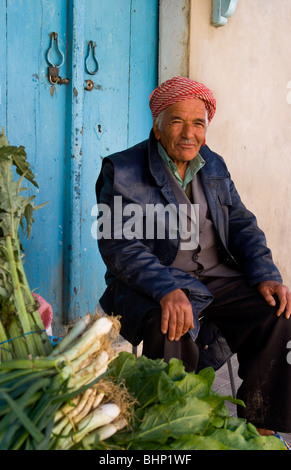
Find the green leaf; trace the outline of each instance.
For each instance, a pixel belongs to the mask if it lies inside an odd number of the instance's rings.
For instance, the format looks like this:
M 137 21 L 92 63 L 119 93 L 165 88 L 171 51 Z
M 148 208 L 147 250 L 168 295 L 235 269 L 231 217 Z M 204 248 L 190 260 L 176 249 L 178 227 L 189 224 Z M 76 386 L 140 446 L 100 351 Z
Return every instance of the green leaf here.
M 126 380 L 131 377 L 132 370 L 135 369 L 136 365 L 136 360 L 137 360 L 134 354 L 129 353 L 125 351 L 123 351 L 112 361 L 109 372 L 111 376 L 115 376 L 114 377 L 119 379 L 120 380 Z
M 255 427 L 241 418 L 232 418 L 224 402 L 228 401 L 244 406 L 244 403 L 229 396 L 222 396 L 216 393 L 212 389 L 215 373 L 212 368 L 203 369 L 199 374 L 185 372 L 182 362 L 176 359 L 171 359 L 167 365 L 163 360 L 152 361 L 142 356 L 136 359 L 134 355 L 127 353 L 121 353 L 112 364 L 110 372 L 112 379 L 124 380 L 127 388 L 138 401 L 135 405 L 133 418 L 129 429 L 118 432 L 106 443 L 109 449 L 140 450 L 274 450 L 280 450 L 284 448 L 279 439 L 260 436 Z
M 194 396 L 200 398 L 208 396 L 209 392 L 209 388 L 208 383 L 204 378 L 194 373 L 190 372 L 191 373 L 187 373 L 183 379 L 179 381 L 175 381 L 175 383 L 183 394 L 184 397 L 189 397 Z
M 23 216 L 20 221 L 23 233 L 26 234 L 27 234 L 27 238 L 29 238 L 31 234 L 32 227 L 33 221 L 34 223 L 33 215 L 34 209 L 32 205 L 31 204 L 27 204 L 25 208 Z M 26 222 L 26 229 L 24 229 L 23 222 L 23 217 L 25 218 Z
M 33 202 L 35 195 L 24 197 L 22 183 L 25 178 L 37 187 L 34 176 L 29 165 L 24 147 L 15 147 L 8 144 L 4 131 L 0 135 L 0 288 L 1 292 L 0 305 L 0 318 L 7 337 L 10 337 L 11 324 L 14 319 L 19 320 L 21 327 L 24 331 L 29 331 L 39 319 L 36 315 L 40 315 L 31 307 L 31 293 L 22 264 L 21 247 L 19 236 L 19 224 L 28 238 L 31 233 L 34 210 L 42 206 L 34 207 Z M 32 355 L 44 355 L 50 345 L 49 340 L 43 334 L 42 338 L 29 336 L 23 339 Z M 13 164 L 16 168 L 16 173 L 21 177 L 14 181 Z M 15 358 L 20 352 L 20 348 L 17 353 L 15 348 Z
M 18 147 L 14 146 L 10 146 L 4 133 L 4 128 L 0 134 L 0 161 L 5 159 L 6 160 L 10 160 L 12 164 L 16 167 L 16 171 L 19 175 L 24 177 L 35 186 L 38 187 L 36 180 L 35 182 L 35 177 L 32 171 L 29 163 L 27 160 L 27 155 L 23 146 Z
M 209 367 L 203 369 L 197 374 L 201 377 L 205 379 L 208 385 L 209 392 L 210 392 L 213 385 L 213 383 L 215 379 L 215 372 L 213 368 Z
M 228 450 L 284 450 L 284 446 L 280 440 L 275 437 L 271 436 L 260 436 L 253 426 L 249 427 L 246 423 L 241 423 L 235 430 L 231 429 L 221 429 L 217 430 L 211 434 L 211 437 L 216 440 L 217 440 L 227 447 Z
M 175 358 L 173 358 L 169 361 L 168 368 L 168 374 L 170 378 L 174 381 L 179 381 L 183 379 L 187 374 L 185 371 L 185 368 L 182 361 Z
M 176 384 L 171 379 L 166 373 L 165 371 L 161 371 L 157 384 L 157 397 L 159 402 L 163 404 L 169 403 L 177 400 L 182 397 L 183 393 Z
M 211 415 L 211 407 L 197 398 L 193 397 L 188 400 L 181 399 L 172 404 L 158 405 L 154 405 L 147 409 L 140 427 L 139 431 L 133 435 L 133 439 L 163 442 L 169 437 L 176 437 L 191 433 L 202 433 L 206 428 Z
M 188 436 L 183 436 L 179 439 L 175 440 L 171 447 L 170 446 L 171 450 L 228 450 L 226 446 L 217 440 L 214 439 L 210 436 L 190 435 L 186 435 Z
M 139 404 L 145 407 L 152 403 L 158 402 L 158 384 L 161 372 L 167 368 L 167 364 L 162 360 L 151 360 L 143 356 L 136 358 L 133 354 L 126 352 L 121 352 L 115 360 L 113 361 L 109 372 L 112 377 L 117 378 L 118 381 L 123 381 L 128 390 L 137 400 Z
M 25 413 L 12 398 L 3 391 L 1 391 L 0 394 L 4 400 L 8 403 L 11 409 L 22 424 L 35 440 L 40 443 L 43 439 L 44 437 L 43 433 L 40 432 Z

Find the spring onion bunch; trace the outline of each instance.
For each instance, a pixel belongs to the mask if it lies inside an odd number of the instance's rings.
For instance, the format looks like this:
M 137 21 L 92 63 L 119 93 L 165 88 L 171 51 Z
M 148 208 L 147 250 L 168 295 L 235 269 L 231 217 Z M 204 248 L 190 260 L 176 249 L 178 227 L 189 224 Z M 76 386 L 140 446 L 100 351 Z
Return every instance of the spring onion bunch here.
M 30 236 L 34 210 L 41 208 L 33 205 L 34 195 L 27 197 L 23 196 L 23 190 L 28 189 L 21 186 L 24 178 L 38 188 L 29 164 L 26 159 L 26 153 L 23 147 L 9 146 L 3 130 L 0 134 L 0 362 L 10 360 L 14 358 L 27 358 L 30 354 L 34 357 L 48 355 L 51 350 L 51 345 L 38 312 L 38 303 L 31 293 L 23 266 L 21 246 L 19 236 L 19 227 L 21 226 L 26 236 Z M 14 180 L 13 166 L 15 167 L 18 180 Z
M 96 443 L 106 439 L 127 424 L 128 410 L 132 402 L 126 388 L 116 385 L 106 377 L 113 352 L 111 345 L 119 330 L 119 321 L 112 317 L 87 314 L 78 321 L 48 357 L 25 359 L 17 359 L 0 363 L 0 450 L 36 449 L 53 450 L 68 450 L 72 448 L 93 449 Z

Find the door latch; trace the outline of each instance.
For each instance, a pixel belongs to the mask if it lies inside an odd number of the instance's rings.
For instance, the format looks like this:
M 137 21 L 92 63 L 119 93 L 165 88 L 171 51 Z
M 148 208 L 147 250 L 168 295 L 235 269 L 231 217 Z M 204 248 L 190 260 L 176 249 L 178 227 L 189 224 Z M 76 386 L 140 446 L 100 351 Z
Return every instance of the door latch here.
M 67 78 L 62 79 L 59 75 L 59 68 L 63 65 L 64 61 L 64 55 L 60 49 L 58 43 L 58 35 L 56 32 L 52 32 L 50 36 L 51 40 L 50 48 L 48 49 L 46 57 L 49 64 L 48 71 L 48 78 L 51 84 L 54 85 L 58 84 L 61 85 L 63 84 L 68 85 L 71 81 Z
M 59 85 L 63 84 L 68 85 L 70 82 L 71 81 L 67 78 L 62 79 L 59 75 L 59 71 L 58 67 L 56 67 L 50 66 L 48 69 L 48 75 L 50 83 L 54 85 L 59 84 Z

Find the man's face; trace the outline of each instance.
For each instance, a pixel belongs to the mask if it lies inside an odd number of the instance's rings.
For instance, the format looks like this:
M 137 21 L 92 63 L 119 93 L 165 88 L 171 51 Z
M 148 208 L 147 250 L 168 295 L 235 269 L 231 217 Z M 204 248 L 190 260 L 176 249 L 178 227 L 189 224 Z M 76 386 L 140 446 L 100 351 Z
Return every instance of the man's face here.
M 160 141 L 161 144 L 178 167 L 182 164 L 191 160 L 198 154 L 201 147 L 205 143 L 206 127 L 206 109 L 203 101 L 199 99 L 188 99 L 174 104 L 165 109 L 163 119 L 159 129 L 154 121 L 153 128 L 156 139 Z

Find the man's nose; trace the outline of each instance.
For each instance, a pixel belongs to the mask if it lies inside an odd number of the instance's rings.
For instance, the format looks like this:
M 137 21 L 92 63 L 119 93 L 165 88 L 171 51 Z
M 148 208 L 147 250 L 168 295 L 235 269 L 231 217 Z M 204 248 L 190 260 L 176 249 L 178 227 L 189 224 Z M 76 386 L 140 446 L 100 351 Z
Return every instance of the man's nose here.
M 193 125 L 189 123 L 185 123 L 183 127 L 182 133 L 182 137 L 186 139 L 190 139 L 193 138 L 194 134 L 194 127 Z

